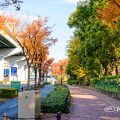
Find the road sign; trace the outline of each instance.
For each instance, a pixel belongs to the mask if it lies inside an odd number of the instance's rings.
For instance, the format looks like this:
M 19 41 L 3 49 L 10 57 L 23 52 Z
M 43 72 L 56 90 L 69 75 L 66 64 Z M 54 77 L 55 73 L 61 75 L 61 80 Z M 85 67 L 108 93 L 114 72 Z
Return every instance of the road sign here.
M 11 74 L 12 76 L 16 76 L 17 74 L 17 67 L 11 67 Z
M 15 88 L 18 89 L 19 93 L 20 91 L 20 81 L 11 81 L 11 88 Z
M 9 69 L 4 69 L 4 76 L 9 76 Z

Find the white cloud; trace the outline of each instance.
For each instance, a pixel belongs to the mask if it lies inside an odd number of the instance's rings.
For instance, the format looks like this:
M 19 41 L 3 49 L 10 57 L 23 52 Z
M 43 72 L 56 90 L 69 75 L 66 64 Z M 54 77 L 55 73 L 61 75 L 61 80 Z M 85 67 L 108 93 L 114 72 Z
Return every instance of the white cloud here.
M 65 2 L 72 3 L 76 3 L 80 1 L 81 0 L 64 0 Z

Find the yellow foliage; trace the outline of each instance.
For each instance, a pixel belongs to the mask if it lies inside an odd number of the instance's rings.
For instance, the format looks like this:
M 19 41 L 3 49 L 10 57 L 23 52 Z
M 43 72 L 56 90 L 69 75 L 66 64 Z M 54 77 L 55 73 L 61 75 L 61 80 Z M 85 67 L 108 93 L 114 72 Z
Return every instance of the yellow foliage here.
M 85 71 L 80 68 L 76 69 L 72 72 L 77 76 L 78 79 L 85 76 L 86 75 Z

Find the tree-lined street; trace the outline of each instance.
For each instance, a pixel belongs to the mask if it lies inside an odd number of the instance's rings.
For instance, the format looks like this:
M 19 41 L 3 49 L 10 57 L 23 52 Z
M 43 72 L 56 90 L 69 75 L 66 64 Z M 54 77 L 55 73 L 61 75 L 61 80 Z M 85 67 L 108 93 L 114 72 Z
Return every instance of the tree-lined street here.
M 47 120 L 116 120 L 120 120 L 120 0 L 55 0 L 51 1 L 47 0 L 43 1 L 13 0 L 0 0 L 0 7 L 3 11 L 0 11 L 0 102 L 0 113 L 0 120 L 4 119 L 2 114 L 7 113 L 8 116 L 20 119 L 20 118 L 27 119 L 32 119 L 32 120 L 41 118 Z M 12 10 L 15 11 L 13 14 Z

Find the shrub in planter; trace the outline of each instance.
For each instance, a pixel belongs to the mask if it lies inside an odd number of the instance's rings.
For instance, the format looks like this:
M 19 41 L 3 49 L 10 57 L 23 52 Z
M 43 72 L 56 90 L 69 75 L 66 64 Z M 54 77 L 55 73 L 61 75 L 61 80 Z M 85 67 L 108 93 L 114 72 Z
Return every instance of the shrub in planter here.
M 18 90 L 14 88 L 1 88 L 0 91 L 0 98 L 12 98 L 17 96 L 18 94 Z
M 57 84 L 57 88 L 53 91 L 48 94 L 47 98 L 43 99 L 42 98 L 42 103 L 41 108 L 42 106 L 42 112 L 49 113 L 56 113 L 58 112 L 67 113 L 71 110 L 69 109 L 71 104 L 71 100 L 69 92 L 67 88 L 67 87 L 59 85 L 61 86 L 58 86 Z M 66 104 L 65 101 L 66 97 L 67 99 Z

